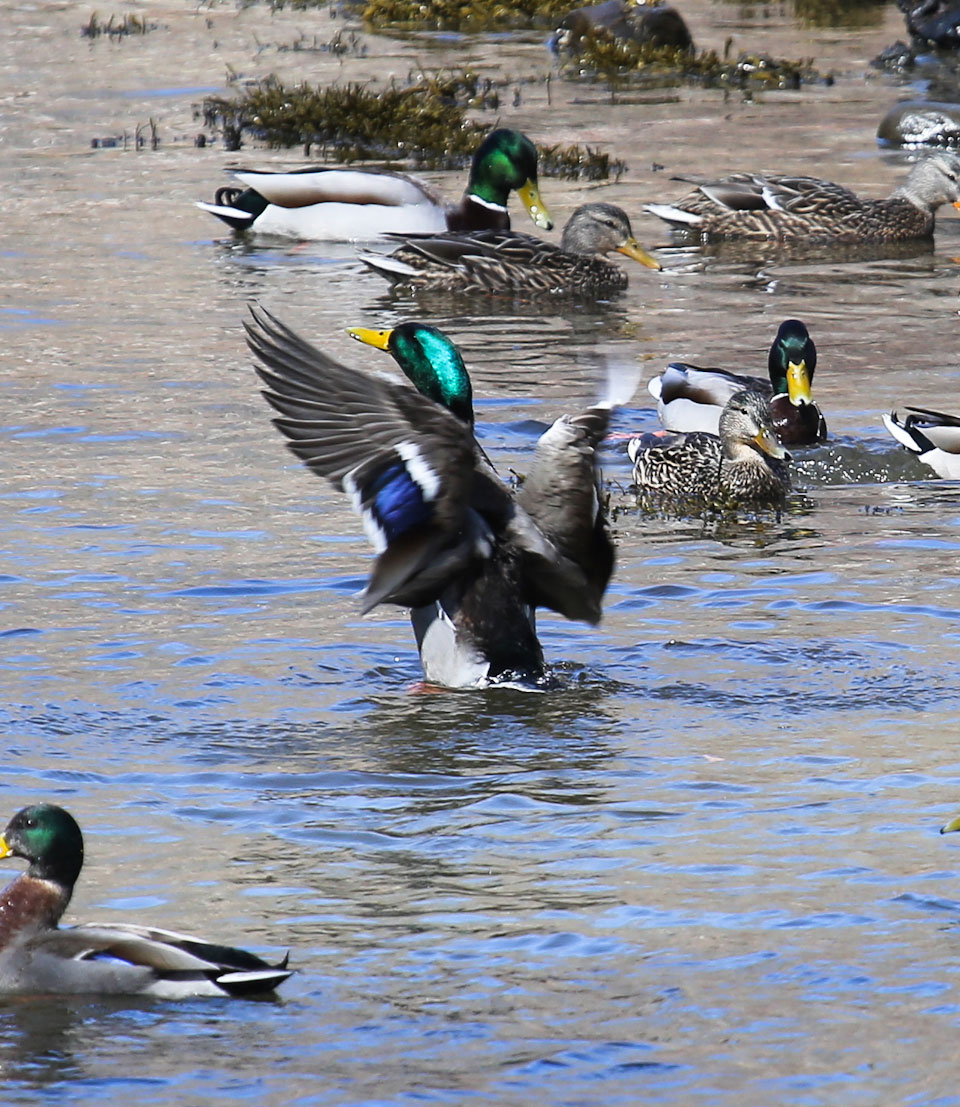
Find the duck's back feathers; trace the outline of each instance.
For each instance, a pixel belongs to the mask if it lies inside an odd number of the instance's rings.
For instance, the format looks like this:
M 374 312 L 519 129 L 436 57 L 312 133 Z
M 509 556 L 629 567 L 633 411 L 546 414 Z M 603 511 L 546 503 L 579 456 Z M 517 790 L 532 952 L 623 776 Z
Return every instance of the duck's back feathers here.
M 285 172 L 239 171 L 234 174 L 246 187 L 255 190 L 270 203 L 289 208 L 300 208 L 322 203 L 335 202 L 393 207 L 424 204 L 443 206 L 440 196 L 425 184 L 404 174 L 361 169 L 318 168 Z
M 0 992 L 25 992 L 33 994 L 139 994 L 175 998 L 200 995 L 243 996 L 271 992 L 293 974 L 284 961 L 273 966 L 250 952 L 161 929 L 116 924 L 90 924 L 60 929 L 42 929 L 12 944 L 0 953 Z
M 703 240 L 737 238 L 854 243 L 908 241 L 932 236 L 936 211 L 942 204 L 960 201 L 960 158 L 953 151 L 939 151 L 917 161 L 905 182 L 886 199 L 865 199 L 840 184 L 810 176 L 785 176 L 742 173 L 718 180 L 677 177 L 696 185 L 692 192 L 671 204 L 650 204 L 645 209 L 680 230 L 697 232 Z
M 897 411 L 882 415 L 883 423 L 894 438 L 907 449 L 918 455 L 919 459 L 932 468 L 941 478 L 954 480 L 960 478 L 960 417 L 923 408 L 905 407 L 906 416 L 901 416 Z
M 390 255 L 362 253 L 359 258 L 377 273 L 408 288 L 483 293 L 501 292 L 558 295 L 613 292 L 627 287 L 628 277 L 620 267 L 605 260 L 605 255 L 615 250 L 650 268 L 660 269 L 659 262 L 646 252 L 633 236 L 628 217 L 622 209 L 607 203 L 590 203 L 576 209 L 565 227 L 561 246 L 521 232 L 509 230 L 484 230 L 407 239 Z

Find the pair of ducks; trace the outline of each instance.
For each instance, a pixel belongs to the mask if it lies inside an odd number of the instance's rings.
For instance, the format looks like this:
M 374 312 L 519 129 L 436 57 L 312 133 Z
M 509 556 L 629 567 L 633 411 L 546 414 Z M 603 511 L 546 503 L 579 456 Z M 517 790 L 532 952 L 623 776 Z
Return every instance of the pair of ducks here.
M 407 288 L 445 291 L 598 294 L 625 289 L 628 278 L 621 269 L 604 258 L 615 250 L 647 267 L 658 270 L 661 264 L 636 241 L 626 212 L 609 203 L 590 203 L 576 209 L 565 227 L 560 247 L 511 229 L 507 205 L 510 193 L 516 191 L 536 226 L 549 230 L 554 225 L 539 192 L 537 150 L 528 138 L 515 130 L 499 129 L 489 134 L 475 153 L 466 189 L 459 203 L 446 207 L 439 196 L 424 184 L 404 175 L 364 170 L 310 169 L 286 173 L 240 172 L 237 178 L 247 187 L 219 189 L 214 204 L 197 204 L 235 229 L 300 239 L 367 240 L 387 235 L 406 239 L 391 255 L 363 251 L 359 258 L 375 272 Z

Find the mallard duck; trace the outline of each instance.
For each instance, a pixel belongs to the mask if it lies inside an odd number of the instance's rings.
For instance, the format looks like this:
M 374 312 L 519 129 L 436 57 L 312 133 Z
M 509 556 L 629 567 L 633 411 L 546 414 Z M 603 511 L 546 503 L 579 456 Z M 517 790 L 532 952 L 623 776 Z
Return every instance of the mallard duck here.
M 779 505 L 789 490 L 789 474 L 785 463 L 790 457 L 776 438 L 767 400 L 757 392 L 744 390 L 734 394 L 723 409 L 719 425 L 719 437 L 703 432 L 667 436 L 647 435 L 631 438 L 626 449 L 634 467 L 634 480 L 641 496 L 720 510 L 741 506 Z
M 286 172 L 237 172 L 236 177 L 247 187 L 218 189 L 214 204 L 201 202 L 196 206 L 217 216 L 237 231 L 250 231 L 299 239 L 350 241 L 378 238 L 388 234 L 424 234 L 485 229 L 509 229 L 508 194 L 516 190 L 535 224 L 548 231 L 553 225 L 537 188 L 537 149 L 527 137 L 514 130 L 498 129 L 488 135 L 475 154 L 466 191 L 458 204 L 446 208 L 434 190 L 406 175 L 361 169 L 312 168 Z
M 649 204 L 645 210 L 664 219 L 676 229 L 697 233 L 703 241 L 732 238 L 744 238 L 843 243 L 889 242 L 929 238 L 933 234 L 935 213 L 942 204 L 960 202 L 960 156 L 951 151 L 939 151 L 916 161 L 905 182 L 889 198 L 880 200 L 860 199 L 850 190 L 832 182 L 806 176 L 767 176 L 743 173 L 712 182 L 680 177 L 698 186 L 675 204 Z
M 633 235 L 628 216 L 620 207 L 599 201 L 577 207 L 564 228 L 560 247 L 519 231 L 477 231 L 409 239 L 389 255 L 362 253 L 358 257 L 377 273 L 406 288 L 448 291 L 530 293 L 559 295 L 596 294 L 626 289 L 629 276 L 618 266 L 603 259 L 605 255 L 615 250 L 651 269 L 661 269 L 659 262 L 642 248 Z
M 561 416 L 538 440 L 527 476 L 515 494 L 500 480 L 474 437 L 470 379 L 456 346 L 441 332 L 422 323 L 404 323 L 390 330 L 352 329 L 349 333 L 361 342 L 389 352 L 418 390 L 344 366 L 305 341 L 262 308 L 254 308 L 246 328 L 268 401 L 281 416 L 274 421 L 295 454 L 349 496 L 378 555 L 361 601 L 364 614 L 382 602 L 409 607 L 426 680 L 453 688 L 512 682 L 527 686 L 548 683 L 535 623 L 535 607 L 546 606 L 570 618 L 596 624 L 615 557 L 598 495 L 596 449 L 606 433 L 612 408 L 630 397 L 636 380 L 612 382 L 607 397 L 576 416 Z
M 244 996 L 270 992 L 292 975 L 285 962 L 272 966 L 249 952 L 166 930 L 119 924 L 89 924 L 62 929 L 57 925 L 70 900 L 83 863 L 83 835 L 74 818 L 63 808 L 46 803 L 23 808 L 9 821 L 0 839 L 0 858 L 15 856 L 30 862 L 28 870 L 0 890 L 0 994 L 136 994 L 172 998 L 192 996 Z
M 940 477 L 946 479 L 960 479 L 960 417 L 916 407 L 909 406 L 904 409 L 908 414 L 902 418 L 897 411 L 882 415 L 882 421 L 889 432 L 904 447 L 914 453 Z
M 825 420 L 810 394 L 817 361 L 816 348 L 804 324 L 793 319 L 782 322 L 770 349 L 768 359 L 769 380 L 685 363 L 671 363 L 660 376 L 649 381 L 648 390 L 658 401 L 658 414 L 665 428 L 676 431 L 703 431 L 718 435 L 721 411 L 734 393 L 747 388 L 769 398 L 771 417 L 778 438 L 783 445 L 811 445 L 825 441 L 827 436 Z

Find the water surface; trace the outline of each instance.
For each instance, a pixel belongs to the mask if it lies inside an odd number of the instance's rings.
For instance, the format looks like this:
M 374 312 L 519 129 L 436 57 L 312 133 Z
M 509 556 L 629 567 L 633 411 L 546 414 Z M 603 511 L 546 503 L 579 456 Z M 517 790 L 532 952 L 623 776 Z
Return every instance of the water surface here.
M 642 203 L 680 194 L 670 175 L 758 168 L 819 173 L 879 196 L 905 176 L 908 159 L 876 148 L 875 125 L 892 102 L 919 89 L 869 69 L 869 59 L 904 32 L 892 3 L 873 25 L 821 29 L 798 21 L 792 5 L 691 2 L 684 8 L 698 43 L 813 57 L 835 83 L 750 97 L 694 88 L 612 96 L 602 84 L 544 81 L 553 64 L 536 36 L 387 40 L 362 33 L 366 58 L 280 50 L 303 34 L 329 38 L 341 24 L 325 14 L 150 1 L 138 7 L 159 29 L 119 43 L 80 39 L 91 9 L 46 1 L 14 4 L 0 27 L 4 213 L 1 381 L 5 534 L 0 572 L 3 757 L 0 818 L 41 797 L 69 806 L 87 831 L 88 859 L 69 917 L 137 920 L 220 936 L 270 954 L 289 948 L 298 971 L 276 1003 L 12 1002 L 0 1005 L 0 1059 L 6 1103 L 278 1104 L 794 1104 L 959 1103 L 952 1052 L 960 1019 L 960 844 L 935 833 L 960 803 L 958 638 L 960 509 L 955 485 L 935 480 L 884 436 L 879 413 L 905 401 L 960 411 L 956 333 L 960 223 L 947 208 L 932 247 L 879 258 L 675 249 Z M 833 437 L 830 448 L 800 459 L 796 495 L 780 519 L 676 520 L 637 516 L 628 493 L 613 489 L 620 562 L 598 630 L 543 616 L 542 641 L 565 686 L 551 695 L 425 692 L 404 612 L 357 613 L 370 553 L 342 499 L 288 457 L 260 399 L 239 323 L 254 299 L 351 364 L 387 369 L 386 359 L 349 341 L 344 328 L 425 316 L 456 336 L 474 376 L 481 439 L 500 468 L 522 470 L 544 423 L 592 398 L 599 356 L 642 360 L 650 375 L 675 358 L 759 369 L 781 319 L 804 318 L 821 350 L 816 389 Z M 299 164 L 299 152 L 196 150 L 194 104 L 228 75 L 361 81 L 464 60 L 516 76 L 520 93 L 494 117 L 547 143 L 579 138 L 628 161 L 629 174 L 610 186 L 545 181 L 543 193 L 560 221 L 585 198 L 625 205 L 644 244 L 663 248 L 664 273 L 633 269 L 627 294 L 594 308 L 395 297 L 342 246 L 237 245 L 190 202 L 212 196 L 231 164 Z M 162 137 L 159 150 L 91 149 L 91 138 L 133 133 L 153 118 Z M 642 390 L 614 429 L 652 429 L 656 416 Z M 615 441 L 603 453 L 606 475 L 626 489 L 628 465 Z M 448 196 L 460 191 L 460 174 L 430 175 Z

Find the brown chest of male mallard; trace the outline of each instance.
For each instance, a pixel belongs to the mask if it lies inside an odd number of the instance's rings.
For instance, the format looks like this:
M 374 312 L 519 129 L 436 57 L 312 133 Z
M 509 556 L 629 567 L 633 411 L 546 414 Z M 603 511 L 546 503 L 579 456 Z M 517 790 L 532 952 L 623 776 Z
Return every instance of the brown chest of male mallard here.
M 812 398 L 812 384 L 817 362 L 816 348 L 805 325 L 800 320 L 785 320 L 779 327 L 768 354 L 768 380 L 716 368 L 704 368 L 686 363 L 671 363 L 664 372 L 648 382 L 648 391 L 658 400 L 658 414 L 665 429 L 685 432 L 704 431 L 718 436 L 720 416 L 726 403 L 736 392 L 746 389 L 759 393 L 768 399 L 774 428 L 781 443 L 790 446 L 804 446 L 822 443 L 827 437 L 826 423 L 820 410 Z
M 616 251 L 647 267 L 660 270 L 659 262 L 642 248 L 633 235 L 628 215 L 616 205 L 597 202 L 579 206 L 567 221 L 560 246 L 517 231 L 481 231 L 408 239 L 389 255 L 361 253 L 359 258 L 376 272 L 402 288 L 475 293 L 503 293 L 560 296 L 609 293 L 627 288 L 628 276 L 623 269 L 605 258 Z
M 643 500 L 693 510 L 726 510 L 741 507 L 779 506 L 789 490 L 788 454 L 776 438 L 767 400 L 758 393 L 745 390 L 734 394 L 726 405 L 721 416 L 718 436 L 703 432 L 662 436 L 646 435 L 631 439 L 626 450 L 633 464 L 633 475 L 638 494 Z
M 697 235 L 703 241 L 738 238 L 833 243 L 882 243 L 931 238 L 937 210 L 945 203 L 960 203 L 960 156 L 951 151 L 938 151 L 917 161 L 904 183 L 885 199 L 864 199 L 839 184 L 810 176 L 769 176 L 745 172 L 715 181 L 683 178 L 696 184 L 695 189 L 673 204 L 650 204 L 644 209 L 670 223 L 674 229 Z
M 201 202 L 196 205 L 237 230 L 304 240 L 365 241 L 391 234 L 422 234 L 480 229 L 507 229 L 511 226 L 506 204 L 511 191 L 517 192 L 535 224 L 549 231 L 553 225 L 538 191 L 536 147 L 527 137 L 514 130 L 500 129 L 490 133 L 475 153 L 466 190 L 458 203 L 447 207 L 431 188 L 407 175 L 373 170 L 324 168 L 279 172 L 240 171 L 235 174 L 245 187 L 220 189 L 213 204 Z

